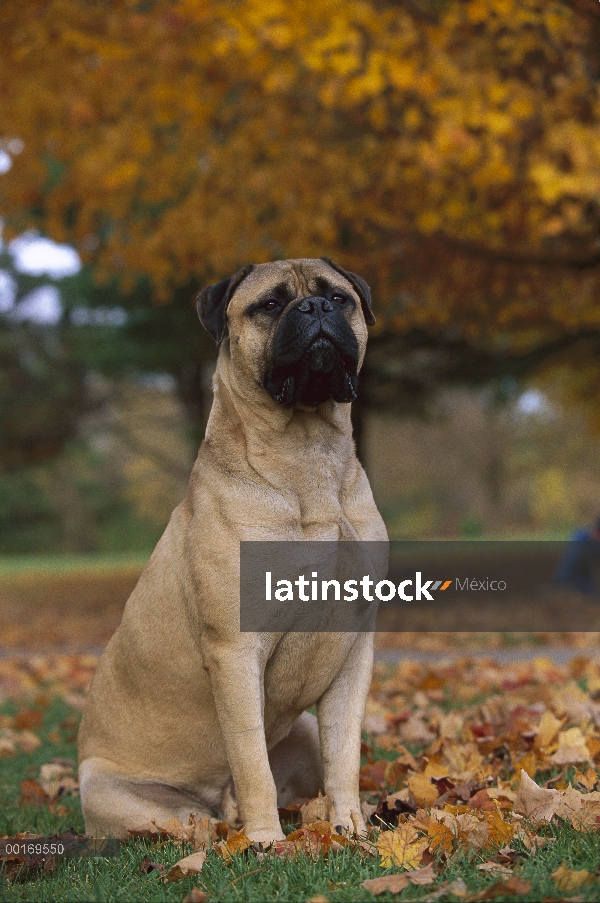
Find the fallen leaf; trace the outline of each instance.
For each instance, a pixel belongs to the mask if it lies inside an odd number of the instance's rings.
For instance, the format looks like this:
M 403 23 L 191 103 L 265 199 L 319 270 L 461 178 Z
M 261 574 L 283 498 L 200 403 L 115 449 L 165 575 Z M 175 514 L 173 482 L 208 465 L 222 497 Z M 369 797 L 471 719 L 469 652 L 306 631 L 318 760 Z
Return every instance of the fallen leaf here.
M 363 881 L 361 885 L 375 895 L 388 891 L 393 894 L 401 892 L 409 883 L 418 886 L 426 886 L 434 881 L 436 876 L 431 864 L 426 867 L 413 870 L 409 872 L 401 872 Z
M 584 869 L 578 870 L 572 870 L 567 867 L 564 860 L 560 867 L 550 874 L 556 886 L 563 892 L 568 893 L 575 893 L 592 880 L 594 878 L 594 874 Z
M 564 719 L 558 719 L 550 710 L 546 710 L 541 717 L 534 740 L 534 748 L 541 749 L 548 747 L 558 734 L 564 722 Z
M 147 874 L 151 873 L 153 871 L 157 871 L 162 878 L 166 871 L 166 865 L 157 863 L 150 860 L 148 856 L 144 856 L 141 862 L 139 867 L 141 871 Z
M 243 830 L 235 831 L 230 831 L 226 839 L 215 844 L 213 848 L 217 854 L 221 856 L 226 861 L 231 861 L 234 855 L 242 852 L 249 848 L 252 844 Z
M 468 801 L 468 807 L 485 811 L 496 811 L 497 808 L 495 804 L 488 794 L 486 789 L 484 788 L 475 793 Z
M 206 903 L 210 896 L 210 894 L 206 892 L 201 890 L 197 887 L 193 887 L 189 893 L 184 897 L 182 903 Z
M 558 790 L 552 789 L 546 789 L 539 787 L 522 769 L 521 774 L 521 781 L 514 807 L 513 813 L 523 815 L 538 824 L 544 821 L 550 822 L 562 798 Z
M 413 797 L 416 806 L 420 807 L 425 806 L 431 806 L 439 796 L 439 792 L 436 786 L 432 782 L 431 778 L 421 774 L 416 774 L 409 778 L 407 783 Z
M 374 895 L 378 895 L 382 893 L 389 892 L 393 894 L 400 893 L 409 883 L 408 873 L 404 872 L 400 872 L 394 874 L 382 876 L 377 878 L 369 879 L 361 882 L 361 886 Z
M 436 876 L 432 862 L 430 864 L 424 867 L 414 870 L 409 873 L 409 881 L 416 886 L 424 886 L 433 882 Z
M 529 880 L 521 878 L 517 876 L 511 876 L 507 881 L 497 883 L 469 897 L 469 901 L 476 903 L 492 900 L 500 896 L 517 895 L 522 895 L 530 893 L 532 889 L 532 884 Z
M 550 758 L 553 763 L 560 765 L 579 763 L 591 760 L 590 752 L 587 746 L 585 737 L 579 727 L 572 727 L 565 731 L 561 731 L 558 736 L 558 747 L 556 751 Z
M 513 873 L 511 869 L 493 860 L 489 860 L 477 866 L 477 870 L 492 873 L 506 877 L 511 877 Z
M 425 724 L 422 719 L 412 716 L 400 726 L 399 733 L 403 740 L 413 742 L 425 744 L 431 743 L 435 739 L 435 735 Z
M 342 834 L 338 834 L 335 828 L 329 821 L 319 821 L 302 827 L 289 834 L 286 841 L 276 844 L 277 855 L 292 855 L 300 850 L 315 858 L 322 854 L 326 855 L 331 850 L 338 850 L 349 844 L 348 838 Z M 287 844 L 291 844 L 293 848 L 288 848 Z
M 376 844 L 380 857 L 380 863 L 383 868 L 394 866 L 408 870 L 415 869 L 419 866 L 423 854 L 429 845 L 429 840 L 420 838 L 416 829 L 409 823 L 399 825 L 394 831 L 385 831 L 380 834 Z
M 303 805 L 300 809 L 302 822 L 302 827 L 315 822 L 322 821 L 331 822 L 334 814 L 334 809 L 333 798 L 328 795 L 322 796 L 319 792 L 319 796 Z
M 5 757 L 12 757 L 16 755 L 16 747 L 15 743 L 13 739 L 7 736 L 0 736 L 0 758 Z
M 29 779 L 20 782 L 20 806 L 27 805 L 39 806 L 48 805 L 51 801 L 41 785 L 37 781 Z
M 419 898 L 419 903 L 434 903 L 438 900 L 447 900 L 450 895 L 456 896 L 460 898 L 466 898 L 469 892 L 465 882 L 462 878 L 458 878 L 453 881 L 445 883 L 432 892 L 424 896 Z
M 200 873 L 206 860 L 206 853 L 203 851 L 199 851 L 181 859 L 170 868 L 166 876 L 166 880 L 170 882 L 174 882 Z

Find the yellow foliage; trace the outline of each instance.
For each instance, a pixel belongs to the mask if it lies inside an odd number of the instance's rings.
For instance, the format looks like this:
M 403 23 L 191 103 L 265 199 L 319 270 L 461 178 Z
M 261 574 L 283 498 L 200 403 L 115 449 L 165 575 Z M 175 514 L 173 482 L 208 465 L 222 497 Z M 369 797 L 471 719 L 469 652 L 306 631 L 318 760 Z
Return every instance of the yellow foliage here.
M 547 331 L 587 325 L 598 296 L 598 272 L 578 295 L 576 271 L 556 269 L 556 262 L 594 259 L 600 223 L 600 88 L 593 76 L 597 41 L 584 9 L 556 0 L 449 0 L 422 16 L 419 5 L 365 0 L 247 0 L 157 0 L 144 6 L 87 4 L 74 0 L 33 0 L 25 6 L 5 4 L 0 41 L 0 138 L 13 168 L 0 178 L 0 212 L 7 234 L 32 226 L 75 244 L 101 274 L 131 280 L 145 273 L 154 285 L 156 300 L 168 301 L 175 286 L 194 278 L 223 277 L 250 260 L 329 254 L 372 279 L 381 313 L 403 291 L 420 298 L 409 319 L 390 315 L 389 324 L 429 328 L 453 320 L 464 324 L 464 335 L 477 335 L 484 310 L 487 330 L 500 324 L 525 348 Z M 544 297 L 533 319 L 522 299 Z M 402 246 L 402 268 L 392 259 L 396 245 Z M 20 154 L 9 150 L 15 137 L 24 145 Z

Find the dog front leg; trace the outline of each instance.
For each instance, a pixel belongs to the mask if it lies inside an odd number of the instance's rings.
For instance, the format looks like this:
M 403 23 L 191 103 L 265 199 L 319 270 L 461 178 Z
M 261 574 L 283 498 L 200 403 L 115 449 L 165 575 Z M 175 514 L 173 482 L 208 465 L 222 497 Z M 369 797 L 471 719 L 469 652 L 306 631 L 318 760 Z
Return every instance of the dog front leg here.
M 360 809 L 359 786 L 361 729 L 372 674 L 373 660 L 373 634 L 359 633 L 342 668 L 317 705 L 317 712 L 323 762 L 325 792 L 332 797 L 335 811 L 334 824 L 352 830 L 358 825 L 359 834 L 366 830 Z
M 234 783 L 240 817 L 247 835 L 251 840 L 267 844 L 284 838 L 277 811 L 277 790 L 270 766 L 264 728 L 264 690 L 262 674 L 255 650 L 235 647 L 213 651 L 205 658 L 205 666 L 208 670 L 226 752 Z

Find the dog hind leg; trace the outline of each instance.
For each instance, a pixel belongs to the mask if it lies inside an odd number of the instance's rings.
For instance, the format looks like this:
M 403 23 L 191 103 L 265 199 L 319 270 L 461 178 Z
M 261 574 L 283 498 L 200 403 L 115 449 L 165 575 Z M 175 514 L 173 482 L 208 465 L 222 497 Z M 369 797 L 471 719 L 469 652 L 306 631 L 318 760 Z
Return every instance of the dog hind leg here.
M 174 817 L 178 818 L 187 825 L 191 813 L 196 816 L 215 815 L 207 803 L 189 792 L 157 782 L 141 781 L 116 773 L 110 762 L 97 758 L 90 758 L 82 762 L 79 769 L 81 800 L 86 833 L 95 836 L 110 836 L 125 840 L 129 831 L 155 831 L 157 826 Z
M 305 711 L 294 723 L 288 735 L 269 751 L 269 759 L 277 790 L 277 807 L 284 807 L 296 797 L 312 799 L 317 796 L 319 790 L 323 791 L 324 781 L 317 718 Z

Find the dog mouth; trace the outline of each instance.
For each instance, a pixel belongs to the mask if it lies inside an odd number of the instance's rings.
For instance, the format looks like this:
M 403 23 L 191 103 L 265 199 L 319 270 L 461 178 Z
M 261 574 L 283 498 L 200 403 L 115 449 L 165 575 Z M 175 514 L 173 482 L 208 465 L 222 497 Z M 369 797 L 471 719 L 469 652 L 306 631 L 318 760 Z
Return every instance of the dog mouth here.
M 275 338 L 272 361 L 264 381 L 264 387 L 277 404 L 288 407 L 298 404 L 316 407 L 332 398 L 338 403 L 349 403 L 356 399 L 357 375 L 359 351 L 356 338 L 344 317 L 322 322 L 318 320 L 310 322 L 291 317 L 288 323 L 283 324 Z

